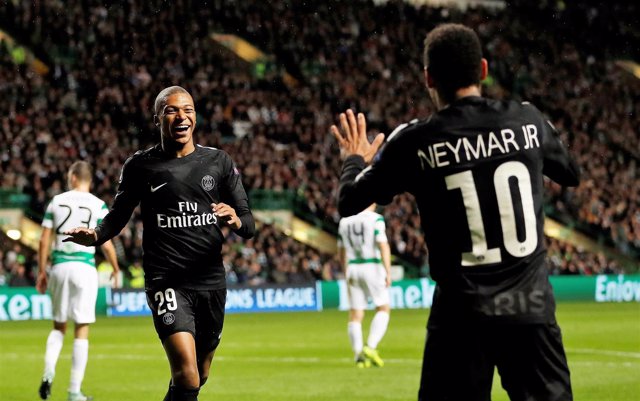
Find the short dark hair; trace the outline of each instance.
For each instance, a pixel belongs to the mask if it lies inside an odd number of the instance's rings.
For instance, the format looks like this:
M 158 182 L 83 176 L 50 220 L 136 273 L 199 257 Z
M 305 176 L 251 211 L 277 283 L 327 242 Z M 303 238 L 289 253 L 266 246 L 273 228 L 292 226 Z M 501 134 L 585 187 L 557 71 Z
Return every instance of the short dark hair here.
M 429 74 L 433 78 L 436 88 L 441 96 L 448 101 L 452 101 L 456 90 L 467 87 L 480 82 L 482 72 L 481 68 L 482 50 L 479 38 L 473 30 L 461 24 L 442 24 L 429 32 L 424 42 L 424 64 Z
M 93 176 L 93 170 L 91 166 L 88 162 L 82 161 L 75 161 L 69 169 L 70 174 L 76 177 L 77 181 L 86 182 L 91 183 Z
M 154 114 L 159 115 L 162 107 L 166 101 L 168 97 L 176 93 L 184 93 L 191 96 L 187 90 L 182 87 L 178 86 L 171 86 L 162 90 L 157 96 L 154 103 Z

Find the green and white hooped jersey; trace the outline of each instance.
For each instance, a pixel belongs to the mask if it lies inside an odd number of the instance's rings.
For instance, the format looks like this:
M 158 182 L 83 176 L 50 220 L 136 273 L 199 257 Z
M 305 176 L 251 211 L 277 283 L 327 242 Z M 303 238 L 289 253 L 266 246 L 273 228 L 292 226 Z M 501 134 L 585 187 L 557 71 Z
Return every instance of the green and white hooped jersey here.
M 42 224 L 43 228 L 52 228 L 54 235 L 54 243 L 52 249 L 52 265 L 67 262 L 83 262 L 95 267 L 95 246 L 88 247 L 70 242 L 61 242 L 66 237 L 62 232 L 78 227 L 95 228 L 109 211 L 106 203 L 90 193 L 86 192 L 71 190 L 55 196 L 47 207 Z
M 385 229 L 385 224 L 383 216 L 370 210 L 366 210 L 356 215 L 341 219 L 339 223 L 339 231 L 338 246 L 346 249 L 346 260 L 348 264 L 360 264 L 373 263 L 378 264 L 382 263 L 380 250 L 378 246 L 379 242 L 388 242 Z

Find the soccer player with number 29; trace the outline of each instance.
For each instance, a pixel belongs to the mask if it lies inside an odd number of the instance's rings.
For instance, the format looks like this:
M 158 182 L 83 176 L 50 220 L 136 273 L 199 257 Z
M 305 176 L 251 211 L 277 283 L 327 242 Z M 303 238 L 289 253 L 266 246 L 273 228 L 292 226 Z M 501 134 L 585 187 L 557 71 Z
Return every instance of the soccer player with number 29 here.
M 140 203 L 144 228 L 143 241 L 143 265 L 145 273 L 145 287 L 155 326 L 170 364 L 172 379 L 164 401 L 196 401 L 200 388 L 208 378 L 211 362 L 222 333 L 226 295 L 226 282 L 221 253 L 223 237 L 221 226 L 226 225 L 243 238 L 253 237 L 255 225 L 239 173 L 230 156 L 222 150 L 195 145 L 193 136 L 196 120 L 194 101 L 186 90 L 178 86 L 172 86 L 161 91 L 156 98 L 154 108 L 154 121 L 161 134 L 161 142 L 152 148 L 138 152 L 127 160 L 123 167 L 117 194 L 112 208 L 95 230 L 80 228 L 67 231 L 68 241 L 97 246 L 118 234 L 128 221 L 135 207 Z M 136 395 L 131 399 L 142 399 Z

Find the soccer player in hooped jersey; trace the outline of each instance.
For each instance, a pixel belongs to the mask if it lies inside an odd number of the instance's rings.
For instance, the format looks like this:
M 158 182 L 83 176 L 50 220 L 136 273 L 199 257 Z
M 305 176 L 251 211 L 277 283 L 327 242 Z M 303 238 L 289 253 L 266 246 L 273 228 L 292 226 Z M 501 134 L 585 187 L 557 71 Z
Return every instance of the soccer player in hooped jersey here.
M 390 271 L 390 249 L 386 235 L 386 229 L 383 216 L 375 212 L 375 204 L 371 204 L 367 209 L 356 215 L 341 219 L 339 226 L 339 259 L 346 272 L 346 276 L 350 306 L 348 329 L 348 335 L 354 354 L 357 367 L 364 368 L 372 365 L 382 367 L 384 363 L 377 350 L 377 346 L 386 332 L 389 321 L 390 301 L 388 288 L 391 284 Z M 376 313 L 372 321 L 366 346 L 363 345 L 362 322 L 369 298 L 371 298 L 376 309 Z
M 91 398 L 84 395 L 81 389 L 88 358 L 88 346 L 89 324 L 95 322 L 95 312 L 98 289 L 98 276 L 95 264 L 95 249 L 71 243 L 63 243 L 63 231 L 77 226 L 94 227 L 101 222 L 108 210 L 104 202 L 89 192 L 92 180 L 92 168 L 87 162 L 79 161 L 72 164 L 68 173 L 68 185 L 70 190 L 53 197 L 47 208 L 43 219 L 38 258 L 39 272 L 36 284 L 37 290 L 42 294 L 48 289 L 51 295 L 53 314 L 53 327 L 47 339 L 45 357 L 45 367 L 39 390 L 40 398 L 49 399 L 57 362 L 62 348 L 68 320 L 74 321 L 75 325 L 68 401 L 84 401 Z M 119 269 L 115 249 L 111 241 L 106 241 L 101 247 L 107 260 L 113 267 L 112 277 L 116 286 Z M 47 274 L 47 269 L 52 239 L 53 247 L 51 268 Z
M 221 252 L 223 238 L 221 227 L 226 224 L 236 233 L 245 238 L 253 237 L 255 225 L 239 173 L 230 156 L 223 150 L 195 145 L 193 135 L 196 123 L 194 100 L 183 87 L 173 86 L 164 89 L 157 95 L 154 106 L 154 121 L 160 130 L 160 143 L 152 148 L 138 152 L 127 160 L 123 167 L 117 194 L 110 212 L 95 230 L 79 228 L 67 232 L 70 241 L 88 245 L 98 245 L 118 234 L 128 221 L 135 207 L 140 203 L 144 227 L 143 242 L 143 264 L 148 302 L 153 314 L 154 324 L 169 361 L 172 378 L 164 401 L 197 401 L 200 388 L 207 380 L 211 363 L 222 333 L 226 295 L 226 284 Z
M 370 143 L 367 137 L 365 116 L 349 110 L 340 116 L 340 127 L 331 128 L 345 158 L 340 181 L 338 207 L 342 217 L 358 213 L 373 202 L 387 205 L 397 193 L 410 192 L 415 196 L 428 249 L 431 275 L 437 284 L 430 316 L 424 353 L 419 399 L 432 401 L 445 400 L 490 401 L 493 372 L 496 366 L 503 386 L 512 400 L 561 401 L 572 400 L 570 377 L 559 328 L 555 318 L 555 302 L 546 267 L 543 228 L 543 175 L 562 185 L 575 186 L 579 181 L 579 169 L 561 142 L 555 129 L 532 104 L 492 100 L 481 97 L 480 83 L 487 75 L 488 67 L 475 32 L 459 24 L 444 24 L 427 34 L 424 54 L 426 86 L 438 110 L 427 120 L 403 124 L 391 133 L 380 153 L 375 155 L 385 138 L 381 133 Z

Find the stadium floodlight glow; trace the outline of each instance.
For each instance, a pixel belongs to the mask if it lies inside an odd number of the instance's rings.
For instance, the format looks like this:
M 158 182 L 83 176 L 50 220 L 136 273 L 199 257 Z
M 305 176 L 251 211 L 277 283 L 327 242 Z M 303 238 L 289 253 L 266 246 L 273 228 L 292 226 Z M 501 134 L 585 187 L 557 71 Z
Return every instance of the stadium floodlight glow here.
M 20 230 L 15 229 L 11 229 L 6 232 L 7 236 L 13 240 L 18 240 L 21 238 L 22 234 Z

